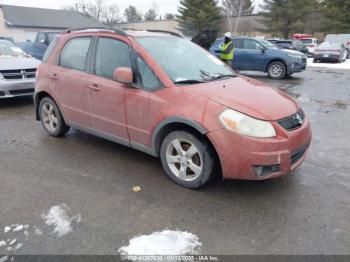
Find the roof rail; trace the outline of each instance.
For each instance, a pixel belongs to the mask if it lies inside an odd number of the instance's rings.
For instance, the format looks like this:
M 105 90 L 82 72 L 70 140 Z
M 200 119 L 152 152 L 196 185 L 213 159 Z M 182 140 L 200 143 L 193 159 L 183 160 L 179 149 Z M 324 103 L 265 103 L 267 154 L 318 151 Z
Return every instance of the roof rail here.
M 160 33 L 167 33 L 174 36 L 182 37 L 184 36 L 180 34 L 175 32 L 165 30 L 151 29 L 150 29 L 145 30 L 149 32 Z
M 71 28 L 64 31 L 62 32 L 65 33 L 71 33 L 75 31 L 92 30 L 102 30 L 111 31 L 117 34 L 125 36 L 128 35 L 122 30 L 117 29 L 108 27 L 83 27 L 81 28 Z

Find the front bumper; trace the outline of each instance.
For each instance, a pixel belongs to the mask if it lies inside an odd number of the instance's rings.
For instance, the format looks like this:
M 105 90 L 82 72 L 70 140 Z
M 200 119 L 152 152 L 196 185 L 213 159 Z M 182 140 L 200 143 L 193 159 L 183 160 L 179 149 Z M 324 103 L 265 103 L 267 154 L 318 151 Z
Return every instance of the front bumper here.
M 276 122 L 273 123 L 274 127 L 279 135 L 275 138 L 260 139 L 244 136 L 228 130 L 224 129 L 217 130 L 209 133 L 208 137 L 213 144 L 218 154 L 220 161 L 224 180 L 225 179 L 260 180 L 269 179 L 286 175 L 298 167 L 305 159 L 308 151 L 312 136 L 309 122 L 306 117 L 303 126 L 293 131 L 287 131 Z M 262 176 L 258 176 L 255 167 L 272 167 L 270 172 L 268 172 Z
M 288 63 L 287 66 L 287 73 L 289 74 L 298 72 L 302 72 L 302 71 L 306 70 L 307 62 L 306 58 L 302 60 L 296 60 Z
M 19 80 L 0 80 L 0 99 L 3 98 L 9 98 L 21 96 L 25 96 L 32 95 L 34 94 L 35 86 L 35 79 L 21 79 Z

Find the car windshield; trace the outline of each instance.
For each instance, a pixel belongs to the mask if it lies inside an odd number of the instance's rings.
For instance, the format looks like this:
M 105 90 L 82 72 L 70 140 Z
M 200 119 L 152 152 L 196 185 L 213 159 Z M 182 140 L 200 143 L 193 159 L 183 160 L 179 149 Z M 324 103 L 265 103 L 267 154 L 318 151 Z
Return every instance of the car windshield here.
M 0 57 L 24 57 L 28 55 L 20 48 L 8 41 L 0 41 Z
M 319 49 L 341 49 L 341 45 L 337 43 L 333 43 L 325 42 L 321 44 L 318 48 Z
M 183 38 L 168 36 L 163 37 L 141 37 L 136 39 L 148 52 L 158 64 L 159 64 L 172 80 L 175 84 L 192 84 L 216 80 L 222 78 L 231 77 L 235 77 L 236 75 L 232 69 L 217 58 L 195 44 Z
M 301 39 L 301 40 L 303 43 L 304 44 L 312 44 L 312 39 Z

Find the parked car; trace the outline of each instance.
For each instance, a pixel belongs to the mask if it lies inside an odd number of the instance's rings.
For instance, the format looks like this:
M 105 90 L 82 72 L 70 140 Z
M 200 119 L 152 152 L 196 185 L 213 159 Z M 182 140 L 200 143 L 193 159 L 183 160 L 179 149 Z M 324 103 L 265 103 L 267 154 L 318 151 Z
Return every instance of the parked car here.
M 301 38 L 300 40 L 302 41 L 304 45 L 308 50 L 308 55 L 309 57 L 313 57 L 315 51 L 318 45 L 318 40 L 315 38 Z
M 36 67 L 40 62 L 23 52 L 20 48 L 16 46 L 12 43 L 4 40 L 0 40 L 0 99 L 5 98 L 28 95 L 33 95 L 35 86 Z
M 232 66 L 235 69 L 245 71 L 256 71 L 267 72 L 270 78 L 277 79 L 281 79 L 294 73 L 304 71 L 306 68 L 306 55 L 293 50 L 282 50 L 275 45 L 265 40 L 261 40 L 245 37 L 233 38 L 233 44 L 235 48 Z M 223 42 L 223 38 L 218 38 L 214 43 L 210 49 L 211 54 L 218 56 L 215 52 Z
M 315 52 L 313 61 L 316 62 L 330 61 L 334 62 L 338 62 L 340 63 L 345 61 L 347 57 L 347 51 L 344 45 L 339 43 L 334 43 L 324 42 L 317 48 Z
M 43 57 L 47 48 L 52 41 L 59 33 L 60 32 L 38 32 L 37 34 L 34 42 L 29 41 L 17 44 L 24 50 L 24 51 L 39 60 L 42 60 Z
M 328 34 L 325 39 L 325 42 L 334 43 L 344 44 L 347 51 L 348 58 L 350 58 L 350 34 Z
M 59 36 L 50 46 L 42 62 L 39 66 L 35 98 L 37 120 L 41 120 L 44 129 L 52 136 L 61 136 L 67 133 L 70 128 L 75 128 L 142 151 L 160 158 L 167 176 L 178 184 L 190 188 L 197 188 L 205 184 L 221 170 L 223 178 L 257 180 L 273 178 L 286 175 L 300 165 L 306 157 L 311 138 L 311 131 L 309 121 L 296 101 L 283 92 L 256 80 L 237 75 L 232 69 L 202 48 L 186 39 L 168 34 L 142 31 L 94 30 L 70 31 Z
M 307 54 L 308 50 L 300 40 L 276 40 L 274 44 L 283 49 L 294 50 L 298 51 L 302 53 Z
M 14 44 L 16 44 L 14 39 L 11 37 L 6 37 L 0 36 L 0 40 L 5 40 L 10 42 Z

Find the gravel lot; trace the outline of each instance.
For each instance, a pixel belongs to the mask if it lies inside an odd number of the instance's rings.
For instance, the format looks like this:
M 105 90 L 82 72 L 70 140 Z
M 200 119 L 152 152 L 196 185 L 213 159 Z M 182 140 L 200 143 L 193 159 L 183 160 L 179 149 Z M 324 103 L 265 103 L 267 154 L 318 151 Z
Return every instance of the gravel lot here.
M 134 150 L 73 130 L 64 138 L 51 138 L 45 133 L 40 124 L 34 120 L 34 107 L 31 99 L 27 98 L 0 101 L 0 240 L 15 239 L 24 245 L 15 251 L 7 251 L 6 247 L 0 247 L 0 253 L 31 254 L 117 254 L 117 249 L 128 243 L 129 239 L 140 234 L 148 234 L 166 229 L 177 229 L 195 234 L 203 244 L 202 253 L 207 254 L 349 254 L 350 240 L 350 141 L 349 137 L 350 123 L 349 118 L 350 108 L 350 71 L 318 68 L 310 68 L 305 72 L 282 81 L 273 81 L 261 74 L 248 74 L 282 89 L 298 100 L 311 120 L 314 136 L 309 156 L 303 165 L 292 175 L 276 180 L 261 182 L 233 181 L 217 181 L 198 191 L 186 190 L 169 181 L 164 174 L 159 160 Z M 65 218 L 71 223 L 67 231 L 54 231 L 51 214 L 63 209 Z M 21 231 L 5 233 L 3 228 L 14 224 L 29 225 Z M 136 185 L 142 189 L 137 192 L 132 191 Z

